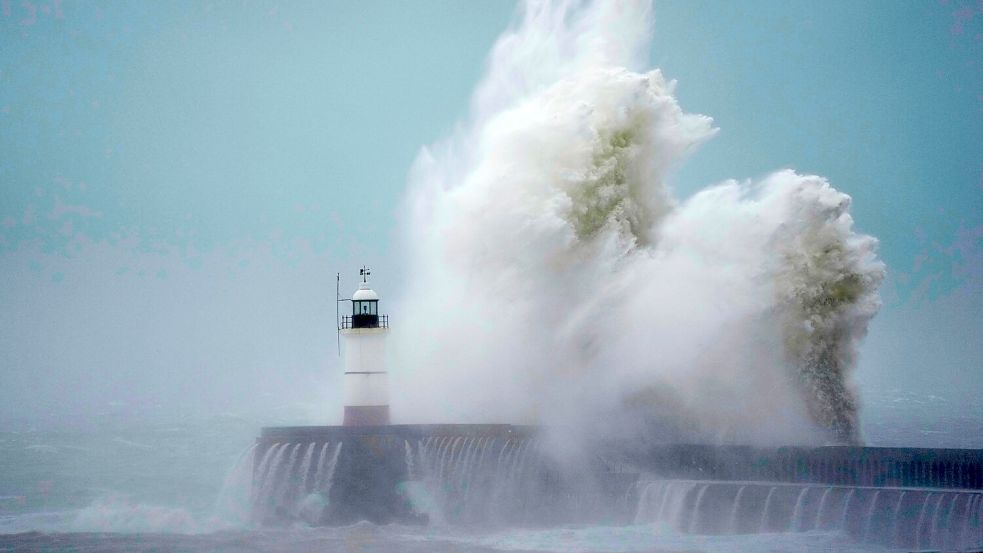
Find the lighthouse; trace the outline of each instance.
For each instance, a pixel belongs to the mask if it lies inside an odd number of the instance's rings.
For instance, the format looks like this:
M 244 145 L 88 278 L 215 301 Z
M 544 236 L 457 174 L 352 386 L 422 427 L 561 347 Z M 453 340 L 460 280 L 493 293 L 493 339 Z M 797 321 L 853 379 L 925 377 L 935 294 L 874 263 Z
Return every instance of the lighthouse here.
M 344 364 L 345 370 L 343 382 L 344 394 L 344 426 L 389 425 L 389 408 L 388 377 L 386 369 L 385 340 L 388 333 L 388 317 L 378 312 L 379 295 L 368 284 L 369 270 L 363 267 L 360 271 L 362 281 L 351 298 L 352 310 L 351 315 L 342 317 L 340 328 L 345 344 Z

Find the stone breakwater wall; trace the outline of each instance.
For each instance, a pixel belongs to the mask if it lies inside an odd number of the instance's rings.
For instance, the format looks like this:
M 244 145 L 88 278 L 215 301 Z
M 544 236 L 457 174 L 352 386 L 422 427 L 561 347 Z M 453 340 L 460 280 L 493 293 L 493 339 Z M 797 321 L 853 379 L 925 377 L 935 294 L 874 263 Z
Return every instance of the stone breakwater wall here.
M 268 525 L 287 524 L 299 519 L 312 524 L 346 524 L 363 519 L 378 523 L 401 522 L 426 522 L 436 514 L 427 504 L 435 502 L 435 498 L 421 496 L 426 490 L 414 485 L 440 477 L 450 478 L 452 470 L 460 471 L 466 453 L 463 444 L 468 443 L 471 450 L 466 454 L 475 457 L 474 446 L 480 440 L 486 447 L 494 442 L 499 450 L 508 448 L 512 453 L 520 443 L 527 443 L 533 434 L 533 429 L 508 425 L 389 425 L 377 426 L 272 427 L 263 429 L 254 452 L 252 515 L 255 522 Z M 432 445 L 429 459 L 423 450 L 423 443 Z M 437 493 L 453 485 L 437 486 Z M 424 468 L 438 470 L 439 474 L 432 474 Z M 468 458 L 469 469 L 476 461 Z M 434 454 L 440 455 L 432 464 Z
M 959 521 L 973 537 L 975 514 L 983 508 L 977 492 L 983 489 L 983 450 L 846 447 L 790 447 L 768 448 L 674 444 L 607 443 L 594 445 L 584 460 L 559 460 L 549 453 L 538 428 L 507 425 L 393 425 L 364 427 L 264 427 L 254 452 L 251 508 L 254 522 L 265 525 L 288 525 L 300 520 L 313 525 L 346 524 L 360 520 L 409 523 L 556 524 L 585 522 L 626 523 L 637 520 L 644 509 L 667 516 L 678 501 L 687 507 L 671 517 L 689 520 L 682 526 L 698 531 L 767 529 L 772 516 L 789 528 L 818 527 L 814 519 L 836 518 L 862 506 L 865 520 L 873 521 L 858 532 L 874 536 L 881 521 L 881 510 L 892 510 L 891 521 L 913 508 L 925 529 L 905 543 L 933 543 L 931 537 L 945 535 L 939 528 Z M 711 508 L 717 495 L 730 497 L 732 505 L 723 522 Z M 682 483 L 651 485 L 653 480 Z
M 845 486 L 938 488 L 976 490 L 983 489 L 983 450 L 916 448 L 850 447 L 843 446 L 758 448 L 739 446 L 683 445 L 657 445 L 649 447 L 633 447 L 622 457 L 631 465 L 667 478 L 827 484 Z

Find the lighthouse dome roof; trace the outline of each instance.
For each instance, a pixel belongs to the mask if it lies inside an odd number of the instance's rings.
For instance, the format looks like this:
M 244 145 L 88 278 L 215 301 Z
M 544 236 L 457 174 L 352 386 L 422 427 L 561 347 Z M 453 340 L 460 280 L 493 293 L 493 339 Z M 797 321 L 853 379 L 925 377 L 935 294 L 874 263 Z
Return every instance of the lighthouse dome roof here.
M 368 283 L 364 282 L 360 284 L 359 288 L 352 297 L 352 301 L 366 301 L 379 300 L 377 293 L 369 287 Z

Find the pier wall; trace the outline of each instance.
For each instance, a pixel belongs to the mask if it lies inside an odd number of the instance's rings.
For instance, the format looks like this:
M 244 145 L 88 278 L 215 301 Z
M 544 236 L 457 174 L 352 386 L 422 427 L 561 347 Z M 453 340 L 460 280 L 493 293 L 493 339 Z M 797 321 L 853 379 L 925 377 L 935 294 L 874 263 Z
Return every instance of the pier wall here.
M 983 450 L 825 446 L 812 448 L 800 447 L 758 448 L 739 446 L 684 445 L 661 445 L 644 448 L 634 448 L 625 458 L 640 469 L 670 478 L 803 483 L 817 483 L 846 486 L 942 488 L 983 490 Z
M 536 428 L 506 425 L 393 425 L 353 427 L 280 427 L 263 429 L 254 454 L 252 513 L 254 522 L 265 525 L 291 524 L 299 519 L 313 525 L 348 524 L 362 519 L 378 523 L 477 522 L 552 524 L 601 521 L 614 524 L 634 521 L 642 501 L 640 482 L 655 480 L 701 482 L 689 496 L 672 487 L 680 497 L 702 508 L 698 495 L 732 493 L 735 510 L 757 509 L 761 517 L 771 516 L 767 506 L 748 507 L 760 489 L 771 490 L 772 502 L 786 501 L 786 495 L 801 497 L 801 508 L 812 508 L 829 486 L 828 501 L 841 497 L 840 489 L 856 488 L 853 502 L 837 507 L 847 514 L 861 499 L 872 513 L 890 503 L 900 513 L 909 507 L 962 518 L 983 509 L 976 493 L 983 489 L 983 450 L 846 447 L 798 447 L 756 448 L 743 446 L 598 444 L 590 457 L 576 466 L 548 455 Z M 876 489 L 913 490 L 902 497 L 903 491 L 876 495 Z M 699 529 L 713 526 L 700 520 L 690 525 Z M 782 484 L 797 486 L 796 492 L 774 486 Z M 709 482 L 731 483 L 738 487 L 718 487 Z
M 365 520 L 383 524 L 395 521 L 426 523 L 430 515 L 413 506 L 413 499 L 428 501 L 414 496 L 415 489 L 409 484 L 422 477 L 411 473 L 420 446 L 424 440 L 468 440 L 494 440 L 500 444 L 525 442 L 533 434 L 531 429 L 508 425 L 387 425 L 370 426 L 278 427 L 264 428 L 254 451 L 253 498 L 253 519 L 258 523 L 268 525 L 288 524 L 297 518 L 316 525 L 333 525 Z M 463 451 L 449 451 L 442 453 L 440 469 L 462 462 Z

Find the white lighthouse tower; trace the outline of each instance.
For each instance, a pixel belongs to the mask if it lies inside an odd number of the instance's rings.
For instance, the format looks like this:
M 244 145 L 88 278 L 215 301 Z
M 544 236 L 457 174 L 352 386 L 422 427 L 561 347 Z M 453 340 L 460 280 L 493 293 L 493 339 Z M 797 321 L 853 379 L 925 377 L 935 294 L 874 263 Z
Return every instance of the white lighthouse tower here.
M 388 425 L 390 421 L 389 410 L 388 377 L 386 367 L 385 340 L 388 333 L 388 317 L 378 313 L 379 296 L 368 285 L 369 270 L 363 267 L 360 271 L 362 281 L 352 297 L 352 315 L 342 317 L 340 328 L 345 344 L 344 367 L 344 426 Z

